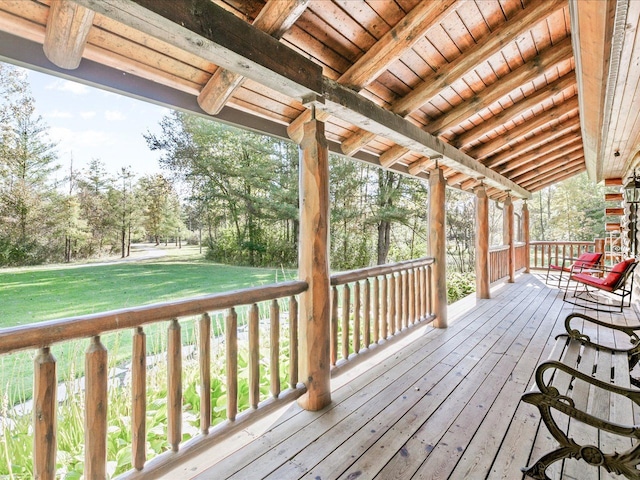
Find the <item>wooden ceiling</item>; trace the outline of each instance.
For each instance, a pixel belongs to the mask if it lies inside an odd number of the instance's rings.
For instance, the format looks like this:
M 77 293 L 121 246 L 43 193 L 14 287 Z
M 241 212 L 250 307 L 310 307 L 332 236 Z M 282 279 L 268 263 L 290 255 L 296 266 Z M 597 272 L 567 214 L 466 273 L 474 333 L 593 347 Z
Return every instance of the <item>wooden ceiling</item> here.
M 332 150 L 424 179 L 436 165 L 443 167 L 448 184 L 468 191 L 485 181 L 492 199 L 504 199 L 508 192 L 520 198 L 588 169 L 593 180 L 627 175 L 640 148 L 638 66 L 635 37 L 640 15 L 640 3 L 629 0 L 267 0 L 0 0 L 0 57 L 5 60 L 259 130 L 300 140 L 301 125 L 312 113 L 324 121 Z

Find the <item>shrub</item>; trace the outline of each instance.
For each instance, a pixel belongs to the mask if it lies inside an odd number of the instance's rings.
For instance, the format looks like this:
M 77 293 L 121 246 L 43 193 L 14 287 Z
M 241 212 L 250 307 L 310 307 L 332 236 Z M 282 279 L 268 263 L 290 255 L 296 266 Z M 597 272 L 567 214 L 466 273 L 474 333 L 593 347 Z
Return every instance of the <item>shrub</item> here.
M 471 272 L 462 273 L 451 271 L 447 273 L 447 290 L 448 304 L 453 303 L 467 296 L 475 291 L 475 273 Z

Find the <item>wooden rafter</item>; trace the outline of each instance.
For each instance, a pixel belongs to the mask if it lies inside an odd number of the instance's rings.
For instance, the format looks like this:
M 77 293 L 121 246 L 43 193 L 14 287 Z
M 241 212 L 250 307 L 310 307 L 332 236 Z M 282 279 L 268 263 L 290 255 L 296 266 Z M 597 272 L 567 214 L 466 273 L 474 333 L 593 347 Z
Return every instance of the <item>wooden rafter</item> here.
M 69 69 L 75 69 L 79 66 L 86 45 L 89 32 L 93 24 L 95 12 L 72 2 L 68 0 L 59 0 L 52 3 L 47 24 L 43 46 L 44 52 L 48 59 L 60 68 Z
M 567 74 L 530 95 L 517 102 L 473 128 L 456 137 L 454 144 L 459 148 L 467 146 L 474 141 L 481 138 L 497 128 L 513 120 L 529 111 L 555 95 L 561 94 L 565 90 L 575 86 L 575 73 L 572 71 Z
M 252 23 L 254 27 L 278 39 L 290 28 L 306 9 L 310 0 L 296 0 L 284 2 L 279 0 L 269 0 Z M 219 67 L 214 73 L 198 96 L 198 103 L 205 112 L 213 115 L 219 113 L 237 88 L 244 82 L 245 78 L 241 75 Z
M 519 182 L 523 182 L 529 179 L 528 175 L 538 175 L 556 167 L 579 158 L 584 157 L 584 153 L 580 144 L 576 149 L 566 151 L 560 154 L 551 155 L 534 162 L 521 166 L 510 172 L 509 177 Z
M 395 145 L 388 150 L 380 155 L 380 162 L 381 166 L 387 168 L 389 167 L 399 160 L 405 155 L 411 151 L 403 146 Z
M 524 122 L 516 127 L 501 134 L 496 139 L 480 145 L 472 150 L 471 153 L 476 159 L 481 159 L 497 151 L 527 135 L 536 129 L 549 128 L 550 124 L 557 123 L 564 115 L 577 114 L 578 106 L 578 101 L 576 97 L 572 98 L 543 112 L 532 119 Z
M 434 161 L 428 157 L 422 157 L 422 158 L 412 163 L 408 166 L 408 170 L 411 175 L 416 175 L 426 170 L 427 165 Z
M 576 166 L 584 165 L 584 154 L 573 156 L 571 160 L 562 160 L 553 165 L 547 166 L 550 168 L 530 172 L 522 176 L 520 181 L 525 185 L 529 185 L 539 181 L 557 176 L 558 174 L 562 174 L 567 170 Z
M 428 30 L 441 22 L 443 18 L 450 14 L 454 9 L 459 0 L 444 0 L 436 2 L 421 2 L 409 12 L 406 16 L 371 47 L 338 79 L 339 83 L 355 90 L 361 90 L 373 81 L 385 70 L 425 35 Z
M 458 105 L 451 110 L 431 121 L 426 128 L 430 133 L 439 134 L 458 124 L 496 102 L 516 89 L 536 79 L 572 56 L 571 38 L 567 37 L 556 44 L 549 47 L 536 56 L 503 77 L 499 80 Z
M 542 162 L 549 158 L 558 157 L 576 150 L 582 147 L 580 135 L 576 135 L 573 139 L 566 139 L 562 141 L 550 143 L 541 148 L 529 153 L 495 169 L 501 173 L 511 177 L 518 174 L 512 173 L 520 167 Z
M 529 188 L 533 191 L 538 191 L 550 185 L 555 184 L 572 177 L 586 170 L 584 161 L 580 161 L 577 165 L 567 169 L 562 173 L 558 172 L 553 175 L 544 177 L 533 182 L 529 184 Z
M 580 126 L 578 121 L 563 126 L 561 130 L 554 132 L 548 136 L 535 136 L 528 140 L 518 144 L 510 149 L 489 157 L 483 163 L 490 168 L 494 168 L 504 164 L 509 164 L 513 161 L 519 160 L 522 156 L 534 153 L 538 153 L 549 146 L 553 146 L 556 142 L 560 144 L 564 141 L 572 141 L 575 137 L 580 135 L 579 130 Z

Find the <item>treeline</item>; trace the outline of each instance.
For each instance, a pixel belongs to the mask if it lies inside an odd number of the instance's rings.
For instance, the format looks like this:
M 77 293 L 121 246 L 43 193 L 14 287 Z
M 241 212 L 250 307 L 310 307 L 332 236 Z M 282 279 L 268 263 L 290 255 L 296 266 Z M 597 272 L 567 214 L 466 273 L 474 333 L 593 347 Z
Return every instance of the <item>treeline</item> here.
M 15 68 L 0 63 L 0 265 L 18 265 L 68 261 L 106 254 L 127 256 L 132 241 L 174 242 L 201 241 L 207 246 L 208 259 L 231 264 L 293 267 L 297 264 L 298 216 L 298 147 L 290 142 L 253 133 L 176 111 L 162 119 L 160 133 L 144 135 L 150 149 L 160 151 L 163 173 L 136 178 L 129 168 L 109 176 L 103 162 L 95 158 L 82 170 L 74 169 L 72 158 L 58 159 L 55 145 L 48 139 L 46 124 L 37 115 L 25 76 Z M 422 256 L 428 253 L 428 189 L 426 183 L 363 163 L 330 156 L 331 264 L 333 270 L 343 270 Z M 530 202 L 532 239 L 591 239 L 601 234 L 604 225 L 602 188 L 594 188 L 583 175 L 535 195 Z M 462 272 L 474 271 L 474 196 L 447 188 L 447 250 L 450 269 Z M 500 206 L 492 202 L 491 217 L 492 244 L 501 244 L 502 217 Z M 57 164 L 64 160 L 64 172 Z

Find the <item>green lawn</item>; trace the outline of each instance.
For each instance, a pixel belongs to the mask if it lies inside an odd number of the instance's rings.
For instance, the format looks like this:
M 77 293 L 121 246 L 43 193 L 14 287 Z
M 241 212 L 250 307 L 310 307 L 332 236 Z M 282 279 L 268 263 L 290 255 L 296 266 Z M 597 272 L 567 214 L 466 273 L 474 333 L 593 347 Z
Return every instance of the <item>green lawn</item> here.
M 61 265 L 0 270 L 0 328 L 99 312 L 268 284 L 297 278 L 294 271 L 284 270 L 227 266 L 206 261 L 195 246 L 181 249 L 167 249 L 167 255 L 159 258 L 126 263 L 112 264 Z M 0 402 L 6 392 L 10 403 L 31 397 L 34 351 L 0 356 Z M 81 375 L 84 366 L 83 352 L 87 345 L 86 339 L 53 346 L 52 351 L 58 362 L 59 381 Z M 120 334 L 105 334 L 102 339 L 109 352 L 110 359 L 116 364 L 130 357 L 131 331 L 125 331 Z M 146 327 L 149 352 L 161 351 L 164 347 L 166 325 L 163 323 Z M 193 342 L 193 321 L 183 322 L 183 343 Z
M 69 266 L 64 265 L 0 270 L 0 328 L 147 304 L 273 283 L 296 278 L 295 272 L 272 269 L 226 266 L 205 261 L 196 247 L 183 247 L 183 249 L 169 249 L 165 257 L 137 262 L 102 265 L 93 264 Z

